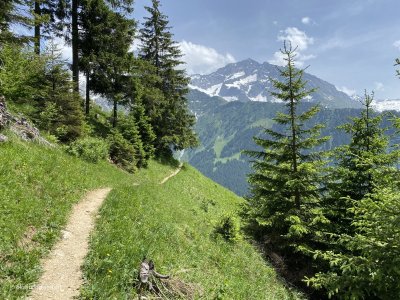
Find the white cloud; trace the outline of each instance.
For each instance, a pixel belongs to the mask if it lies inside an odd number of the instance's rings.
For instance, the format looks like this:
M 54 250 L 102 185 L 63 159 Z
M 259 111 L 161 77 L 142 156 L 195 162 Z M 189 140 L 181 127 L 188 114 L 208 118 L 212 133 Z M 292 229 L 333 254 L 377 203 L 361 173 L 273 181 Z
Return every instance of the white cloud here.
M 229 63 L 233 63 L 237 60 L 229 53 L 223 54 L 219 53 L 213 48 L 208 47 L 183 40 L 183 41 L 179 43 L 183 56 L 182 58 L 186 65 L 186 69 L 189 74 L 207 74 L 212 72 L 219 68 L 224 66 Z
M 70 63 L 72 62 L 72 49 L 70 45 L 66 44 L 64 40 L 62 38 L 58 38 L 58 37 L 48 41 L 47 42 L 49 46 L 52 42 L 56 48 L 58 52 L 61 56 L 61 59 L 66 61 Z
M 375 91 L 382 91 L 386 90 L 384 88 L 384 84 L 380 82 L 374 82 L 374 87 Z
M 297 46 L 299 51 L 302 51 L 307 50 L 308 46 L 313 44 L 314 43 L 314 39 L 312 37 L 308 37 L 305 32 L 302 31 L 295 27 L 289 27 L 282 31 L 280 32 L 278 36 L 278 41 L 290 41 L 293 47 Z
M 400 50 L 400 40 L 398 40 L 394 42 L 393 45 L 395 47 L 399 50 Z
M 294 49 L 297 47 L 296 52 L 296 66 L 300 67 L 304 66 L 305 61 L 316 57 L 312 54 L 304 54 L 304 50 L 305 52 L 314 42 L 314 38 L 310 37 L 304 32 L 295 27 L 289 27 L 282 31 L 278 35 L 278 41 L 289 41 Z M 285 65 L 285 61 L 283 59 L 283 55 L 280 51 L 274 52 L 274 57 L 269 62 L 273 64 L 280 65 Z
M 341 86 L 343 87 L 336 87 L 337 90 L 343 92 L 349 96 L 352 97 L 350 96 L 355 96 L 357 94 L 356 90 L 351 89 L 345 86 Z
M 309 17 L 303 17 L 301 20 L 302 23 L 308 25 L 306 24 L 310 24 L 311 20 Z

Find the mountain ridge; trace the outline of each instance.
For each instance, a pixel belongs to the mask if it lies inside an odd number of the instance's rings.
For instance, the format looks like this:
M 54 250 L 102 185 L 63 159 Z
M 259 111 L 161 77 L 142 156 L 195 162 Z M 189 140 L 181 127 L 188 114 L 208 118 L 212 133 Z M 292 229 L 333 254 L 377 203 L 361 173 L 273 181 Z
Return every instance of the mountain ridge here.
M 191 76 L 190 88 L 198 90 L 205 93 L 210 96 L 218 96 L 227 101 L 239 101 L 243 102 L 254 101 L 274 103 L 282 102 L 281 100 L 271 96 L 270 92 L 274 90 L 271 79 L 281 79 L 279 72 L 279 67 L 266 62 L 261 63 L 249 58 L 235 63 L 231 63 L 209 74 L 205 75 L 195 74 Z M 316 92 L 306 99 L 306 102 L 320 103 L 323 107 L 330 108 L 358 108 L 362 105 L 343 92 L 338 90 L 334 85 L 311 74 L 304 72 L 304 78 L 307 82 L 306 88 L 309 89 L 317 88 Z

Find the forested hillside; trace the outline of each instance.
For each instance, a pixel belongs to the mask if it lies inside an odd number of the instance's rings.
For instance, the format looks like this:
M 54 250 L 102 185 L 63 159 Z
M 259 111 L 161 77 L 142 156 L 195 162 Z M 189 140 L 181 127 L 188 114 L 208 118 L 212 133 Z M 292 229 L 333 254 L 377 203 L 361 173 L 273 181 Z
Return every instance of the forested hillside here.
M 188 96 L 190 109 L 196 116 L 197 120 L 195 128 L 200 140 L 200 146 L 195 149 L 185 151 L 185 158 L 205 175 L 242 196 L 248 194 L 247 176 L 251 171 L 250 158 L 242 154 L 242 150 L 254 150 L 259 148 L 253 143 L 253 136 L 264 136 L 263 128 L 279 128 L 273 120 L 275 113 L 283 109 L 283 104 L 278 103 L 226 101 L 219 97 L 213 97 L 196 90 L 191 90 Z M 350 135 L 337 127 L 347 122 L 361 113 L 362 109 L 351 108 L 333 109 L 322 108 L 308 124 L 307 127 L 320 122 L 325 126 L 321 131 L 322 136 L 331 136 L 328 142 L 320 146 L 319 149 L 331 150 L 350 141 Z M 390 121 L 392 114 L 399 115 L 398 111 L 384 113 L 381 126 L 389 129 L 384 133 L 390 138 L 391 144 L 399 143 L 400 139 Z M 301 103 L 299 109 L 303 111 L 312 106 L 310 103 Z
M 161 12 L 159 1 L 155 0 L 146 8 L 147 14 L 142 25 L 132 18 L 133 1 L 73 0 L 70 5 L 62 1 L 21 1 L 7 0 L 0 10 L 0 93 L 10 108 L 17 113 L 22 113 L 53 141 L 65 144 L 70 153 L 80 156 L 95 156 L 88 159 L 95 160 L 109 156 L 113 162 L 131 172 L 146 166 L 149 159 L 155 156 L 171 156 L 172 151 L 195 146 L 197 141 L 193 128 L 195 120 L 188 110 L 186 96 L 189 79 L 181 67 L 181 54 L 168 25 L 168 17 Z M 62 59 L 59 46 L 54 42 L 62 37 L 72 46 L 72 64 Z M 104 97 L 112 106 L 112 114 L 101 111 L 90 98 L 97 95 Z M 138 40 L 141 46 L 137 55 L 132 52 L 131 45 Z M 11 30 L 24 27 L 31 28 L 33 36 L 21 34 L 22 30 Z M 85 91 L 79 90 L 83 77 L 85 81 Z

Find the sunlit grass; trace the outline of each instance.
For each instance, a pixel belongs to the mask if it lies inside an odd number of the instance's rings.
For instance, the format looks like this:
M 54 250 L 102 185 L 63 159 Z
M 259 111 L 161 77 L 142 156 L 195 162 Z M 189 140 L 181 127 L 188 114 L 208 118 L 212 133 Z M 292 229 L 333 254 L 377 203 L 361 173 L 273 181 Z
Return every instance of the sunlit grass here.
M 159 178 L 144 181 L 138 186 L 119 187 L 112 191 L 101 211 L 101 215 L 91 241 L 91 249 L 84 267 L 86 282 L 80 297 L 88 299 L 130 299 L 136 297 L 135 287 L 139 264 L 144 257 L 153 259 L 159 272 L 172 275 L 176 279 L 191 285 L 196 290 L 198 299 L 297 299 L 296 295 L 286 289 L 276 276 L 274 270 L 265 263 L 261 257 L 249 243 L 243 240 L 233 244 L 213 236 L 214 226 L 223 214 L 236 211 L 242 199 L 203 176 L 191 167 L 185 166 L 181 172 L 163 185 L 159 185 Z M 147 172 L 162 173 L 161 165 L 153 164 Z
M 106 162 L 95 164 L 90 164 L 65 154 L 61 150 L 39 146 L 32 143 L 25 143 L 15 140 L 0 145 L 0 290 L 0 299 L 14 299 L 26 295 L 40 274 L 40 260 L 48 251 L 57 239 L 71 209 L 72 205 L 81 199 L 88 190 L 100 187 L 114 187 L 120 184 L 128 184 L 133 181 L 133 177 L 123 172 Z

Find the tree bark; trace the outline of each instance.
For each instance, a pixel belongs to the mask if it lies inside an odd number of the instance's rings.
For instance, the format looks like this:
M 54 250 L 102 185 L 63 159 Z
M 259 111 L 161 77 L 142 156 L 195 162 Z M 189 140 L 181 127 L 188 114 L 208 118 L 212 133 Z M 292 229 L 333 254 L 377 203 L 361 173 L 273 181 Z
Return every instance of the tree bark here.
M 79 38 L 78 25 L 78 1 L 80 0 L 72 0 L 72 9 L 71 13 L 72 23 L 72 71 L 73 89 L 78 95 L 79 93 L 79 66 L 78 45 Z
M 117 104 L 118 102 L 116 96 L 114 96 L 113 103 L 113 118 L 112 127 L 115 128 L 117 124 Z
M 90 108 L 90 94 L 89 77 L 90 79 L 89 73 L 91 72 L 87 71 L 86 78 L 86 91 L 85 112 L 86 116 L 89 116 Z
M 34 52 L 38 55 L 40 54 L 41 40 L 41 19 L 40 21 L 41 11 L 40 4 L 38 0 L 36 0 L 34 4 L 35 23 L 34 26 Z

